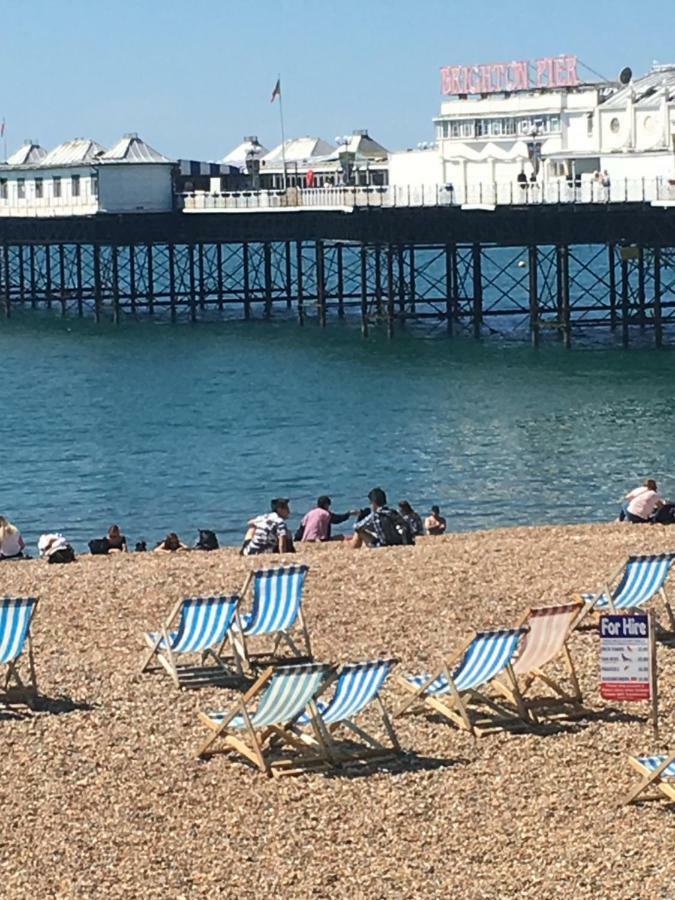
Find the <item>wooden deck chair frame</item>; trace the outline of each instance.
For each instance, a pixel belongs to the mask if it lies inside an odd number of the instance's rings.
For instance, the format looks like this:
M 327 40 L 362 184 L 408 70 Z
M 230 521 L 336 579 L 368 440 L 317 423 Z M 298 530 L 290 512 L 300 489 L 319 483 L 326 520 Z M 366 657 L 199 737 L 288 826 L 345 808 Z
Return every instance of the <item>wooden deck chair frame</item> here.
M 582 604 L 579 616 L 573 625 L 574 629 L 578 628 L 587 617 L 591 614 L 593 624 L 598 626 L 600 614 L 609 613 L 639 611 L 644 608 L 645 604 L 635 607 L 616 610 L 613 603 L 613 591 L 616 587 L 629 561 L 627 558 L 605 581 L 599 591 L 595 592 L 593 603 L 587 603 L 579 593 L 573 594 L 572 599 Z M 663 602 L 668 618 L 671 632 L 675 633 L 675 614 L 671 606 L 665 587 L 661 586 L 657 593 Z M 607 606 L 600 609 L 595 606 L 595 601 L 604 594 L 608 598 L 609 602 Z M 657 621 L 656 628 L 663 630 Z M 614 589 L 610 589 L 610 585 L 614 585 Z M 651 603 L 654 598 L 647 602 Z
M 316 723 L 324 734 L 324 747 L 317 746 L 317 750 L 327 752 L 330 760 L 336 765 L 349 765 L 353 763 L 383 761 L 394 759 L 400 756 L 403 752 L 389 713 L 378 690 L 371 702 L 376 704 L 380 712 L 383 728 L 390 743 L 388 745 L 349 718 L 345 718 L 335 723 L 326 723 L 319 708 L 316 709 Z M 349 749 L 336 739 L 336 733 L 342 726 L 353 733 L 363 742 L 364 746 Z M 305 732 L 299 732 L 302 739 L 311 744 L 313 739 Z M 395 666 L 399 660 L 391 660 Z M 330 683 L 337 681 L 339 674 Z
M 394 713 L 395 719 L 409 711 L 426 707 L 448 719 L 462 730 L 468 731 L 475 739 L 498 727 L 521 722 L 524 726 L 534 724 L 521 695 L 518 683 L 510 663 L 506 667 L 505 671 L 512 691 L 513 704 L 500 702 L 500 698 L 491 698 L 481 689 L 469 689 L 459 692 L 450 673 L 461 660 L 475 638 L 475 634 L 430 677 L 421 686 L 414 686 L 404 676 L 398 675 L 397 682 L 412 694 Z M 425 691 L 440 677 L 446 677 L 450 691 L 439 695 L 425 695 Z M 486 705 L 494 714 L 485 725 L 471 707 L 472 703 Z M 497 683 L 497 677 L 481 687 Z
M 325 730 L 319 724 L 315 700 L 335 678 L 335 672 L 329 675 L 307 707 L 312 727 L 314 741 L 310 743 L 291 726 L 271 725 L 257 731 L 252 724 L 252 716 L 248 706 L 263 690 L 275 674 L 275 666 L 268 666 L 255 682 L 235 703 L 224 720 L 216 725 L 205 713 L 199 712 L 199 719 L 213 732 L 199 748 L 196 754 L 198 758 L 207 759 L 219 752 L 234 751 L 269 777 L 280 777 L 335 767 L 337 763 L 327 742 Z M 242 715 L 246 726 L 245 730 L 249 743 L 237 734 L 227 733 L 228 724 L 238 715 Z M 294 752 L 290 758 L 281 754 L 284 748 Z
M 241 620 L 237 621 L 237 630 L 234 634 L 232 640 L 234 654 L 249 672 L 256 667 L 277 663 L 286 664 L 313 660 L 309 633 L 305 623 L 303 612 L 301 605 L 298 611 L 296 622 L 299 626 L 302 634 L 302 638 L 306 652 L 302 653 L 288 631 L 272 632 L 266 635 L 260 635 L 246 636 L 241 628 Z M 259 637 L 274 637 L 273 648 L 269 651 L 251 652 L 248 646 L 248 641 Z M 255 573 L 251 571 L 247 575 L 239 595 L 241 604 L 252 589 Z M 293 653 L 293 657 L 283 657 L 278 654 L 278 650 L 283 640 Z
M 181 670 L 194 671 L 193 667 L 186 664 L 179 664 L 170 646 L 169 631 L 179 615 L 184 600 L 179 600 L 172 609 L 169 616 L 160 627 L 157 639 L 144 655 L 140 670 L 141 674 L 147 671 L 157 671 L 157 667 L 150 667 L 155 656 L 160 665 L 170 676 L 176 687 L 180 688 L 184 686 L 181 680 Z M 215 664 L 211 669 L 218 671 L 239 681 L 243 678 L 243 670 L 241 660 L 231 634 L 228 634 L 217 650 L 210 648 L 202 652 L 201 657 L 202 668 L 198 670 L 204 676 L 208 675 L 205 665 L 207 658 L 212 657 Z M 233 653 L 228 657 L 222 657 L 222 651 L 228 642 L 232 643 Z M 233 621 L 236 625 L 240 625 L 239 604 L 235 611 Z M 235 672 L 228 666 L 230 662 L 234 664 Z M 159 649 L 163 641 L 165 646 L 164 650 Z
M 629 756 L 629 763 L 642 777 L 640 781 L 632 787 L 624 799 L 624 804 L 629 804 L 644 800 L 659 800 L 665 798 L 671 802 L 675 802 L 675 779 L 669 782 L 662 779 L 662 774 L 671 764 L 675 763 L 675 753 L 666 753 L 664 759 L 654 771 L 648 770 L 637 757 Z
M 21 654 L 14 659 L 4 664 L 7 668 L 3 685 L 0 691 L 0 702 L 10 706 L 18 703 L 23 703 L 32 709 L 35 704 L 38 695 L 38 691 L 31 632 L 38 606 L 39 600 L 35 599 L 26 636 L 24 648 Z M 19 665 L 21 660 L 26 654 L 28 658 L 28 678 L 24 680 L 19 671 Z
M 563 656 L 572 690 L 571 694 L 555 679 L 540 668 L 534 668 L 527 673 L 519 676 L 513 671 L 514 677 L 518 683 L 521 698 L 530 717 L 536 722 L 538 708 L 545 709 L 549 716 L 578 716 L 586 714 L 587 710 L 583 706 L 583 699 L 574 662 L 567 644 L 579 618 L 571 619 L 571 623 L 559 654 Z M 509 684 L 498 678 L 494 682 L 497 689 L 502 692 L 510 703 L 517 705 L 517 699 Z M 553 692 L 552 696 L 545 696 L 534 698 L 527 696 L 531 689 L 538 681 L 544 684 Z M 516 628 L 527 626 L 531 618 L 533 611 L 542 607 L 529 607 L 515 624 Z M 580 609 L 585 606 L 584 601 L 580 598 L 568 604 L 560 604 L 555 606 L 576 606 Z

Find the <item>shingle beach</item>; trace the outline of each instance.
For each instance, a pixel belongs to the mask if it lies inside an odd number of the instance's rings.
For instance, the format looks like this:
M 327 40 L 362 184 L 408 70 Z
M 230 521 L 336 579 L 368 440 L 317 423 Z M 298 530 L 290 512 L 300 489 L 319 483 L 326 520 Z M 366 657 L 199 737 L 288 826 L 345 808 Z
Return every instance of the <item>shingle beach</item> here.
M 646 703 L 612 704 L 599 700 L 598 637 L 593 629 L 575 633 L 570 645 L 591 717 L 544 734 L 491 733 L 477 741 L 440 720 L 415 715 L 396 720 L 399 737 L 410 756 L 388 768 L 271 780 L 225 754 L 200 762 L 194 752 L 206 733 L 197 711 L 226 705 L 236 694 L 222 687 L 179 692 L 164 674 L 139 674 L 144 631 L 158 625 L 179 598 L 238 589 L 247 570 L 278 558 L 241 559 L 232 548 L 209 553 L 80 557 L 74 565 L 50 566 L 39 560 L 0 564 L 0 595 L 37 595 L 41 600 L 32 630 L 39 688 L 46 700 L 42 711 L 0 710 L 0 791 L 4 819 L 0 835 L 0 896 L 11 898 L 199 898 L 203 897 L 354 898 L 665 898 L 675 896 L 675 819 L 667 804 L 619 805 L 634 777 L 626 756 L 663 750 L 673 736 L 675 721 L 675 646 L 658 643 L 661 743 L 654 744 Z M 513 625 L 527 606 L 565 601 L 575 591 L 597 588 L 628 554 L 675 550 L 675 532 L 663 527 L 597 526 L 516 528 L 424 539 L 417 546 L 353 552 L 342 546 L 301 546 L 293 560 L 310 564 L 303 604 L 316 658 L 339 662 L 393 655 L 400 659 L 399 671 L 422 672 L 453 652 L 480 627 Z M 385 697 L 391 709 L 404 697 L 391 678 Z M 662 605 L 653 606 L 664 622 Z

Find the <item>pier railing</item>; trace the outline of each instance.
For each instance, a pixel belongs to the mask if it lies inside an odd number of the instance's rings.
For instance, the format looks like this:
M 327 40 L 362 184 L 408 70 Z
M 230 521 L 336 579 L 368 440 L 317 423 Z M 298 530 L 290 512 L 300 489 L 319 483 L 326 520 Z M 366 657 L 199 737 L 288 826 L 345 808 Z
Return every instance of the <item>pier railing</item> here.
M 660 178 L 612 179 L 609 184 L 586 180 L 575 183 L 566 180 L 521 183 L 517 182 L 470 183 L 456 187 L 450 184 L 373 186 L 369 187 L 345 186 L 313 188 L 292 187 L 285 190 L 269 190 L 222 192 L 193 192 L 180 195 L 183 209 L 188 212 L 259 210 L 346 209 L 377 207 L 423 207 L 454 206 L 485 207 L 554 204 L 594 204 L 639 202 L 646 203 L 675 201 L 675 179 Z

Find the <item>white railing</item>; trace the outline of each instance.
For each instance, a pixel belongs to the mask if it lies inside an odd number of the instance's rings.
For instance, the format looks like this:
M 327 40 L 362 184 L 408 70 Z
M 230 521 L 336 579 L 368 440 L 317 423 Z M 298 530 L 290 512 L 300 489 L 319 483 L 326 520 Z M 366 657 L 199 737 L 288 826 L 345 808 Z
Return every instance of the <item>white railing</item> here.
M 180 195 L 181 207 L 187 212 L 258 210 L 290 210 L 338 208 L 466 206 L 491 207 L 511 205 L 574 204 L 594 204 L 634 202 L 675 201 L 675 179 L 659 178 L 613 179 L 609 185 L 590 180 L 573 183 L 563 179 L 541 183 L 498 182 L 492 183 L 477 182 L 455 187 L 451 185 L 400 185 L 360 187 L 289 188 L 285 190 L 267 190 L 212 193 L 208 192 L 193 192 Z

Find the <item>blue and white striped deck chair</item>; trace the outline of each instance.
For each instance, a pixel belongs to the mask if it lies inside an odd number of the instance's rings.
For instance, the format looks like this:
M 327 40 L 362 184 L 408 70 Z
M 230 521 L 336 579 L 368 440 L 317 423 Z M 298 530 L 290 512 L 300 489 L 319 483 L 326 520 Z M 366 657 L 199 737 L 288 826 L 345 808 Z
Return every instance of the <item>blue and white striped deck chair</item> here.
M 675 631 L 675 619 L 664 586 L 669 574 L 675 553 L 651 555 L 630 556 L 624 565 L 609 578 L 599 593 L 585 592 L 579 595 L 586 605 L 575 625 L 579 625 L 589 612 L 613 612 L 625 610 L 634 610 L 644 605 L 659 594 L 664 602 L 669 619 L 671 630 Z
M 235 675 L 226 666 L 220 655 L 223 646 L 231 635 L 231 630 L 237 619 L 239 600 L 238 595 L 215 595 L 217 596 L 188 598 L 177 603 L 165 624 L 157 631 L 145 633 L 145 640 L 150 648 L 143 661 L 141 672 L 146 671 L 155 658 L 170 675 L 178 687 L 187 684 L 194 686 L 212 679 L 214 675 Z M 198 669 L 186 659 L 195 654 L 200 654 L 202 667 Z M 241 666 L 235 650 L 234 659 L 237 677 L 241 677 Z M 209 656 L 213 658 L 215 666 L 205 667 L 204 663 Z M 172 624 L 179 615 L 178 627 L 173 629 Z M 180 659 L 183 665 L 178 665 Z
M 637 757 L 629 756 L 629 763 L 643 777 L 629 792 L 625 799 L 624 803 L 632 803 L 642 799 L 660 799 L 664 797 L 671 802 L 675 802 L 675 753 L 645 757 Z M 655 788 L 656 792 L 647 793 L 651 787 Z
M 528 628 L 518 628 L 479 632 L 451 659 L 434 673 L 415 676 L 400 676 L 397 681 L 413 695 L 395 712 L 397 716 L 407 711 L 410 707 L 421 704 L 441 714 L 476 737 L 485 731 L 502 723 L 528 720 L 528 715 L 512 667 L 512 661 Z M 487 696 L 484 689 L 502 672 L 506 672 L 513 693 L 514 705 L 504 705 L 503 701 Z M 493 714 L 485 725 L 477 719 L 470 707 L 474 702 L 489 707 Z
M 37 687 L 30 629 L 38 602 L 36 598 L 8 598 L 0 599 L 0 666 L 6 666 L 6 670 L 3 687 L 0 693 L 0 701 L 11 702 L 20 698 L 30 706 L 37 695 Z M 22 677 L 18 669 L 19 661 L 27 648 L 28 674 Z
M 221 750 L 235 751 L 269 776 L 293 774 L 319 764 L 325 768 L 328 752 L 323 743 L 323 735 L 315 720 L 315 698 L 334 677 L 334 666 L 321 663 L 306 663 L 267 668 L 252 686 L 229 711 L 200 713 L 200 719 L 212 732 L 198 751 L 198 757 L 208 757 Z M 324 751 L 317 755 L 314 745 L 307 745 L 293 732 L 292 725 L 308 706 L 310 710 L 310 720 L 314 725 L 314 739 Z M 257 707 L 254 712 L 250 706 L 256 699 Z
M 281 658 L 277 653 L 282 640 L 287 644 L 296 660 L 312 659 L 310 640 L 302 612 L 302 599 L 304 583 L 308 569 L 308 565 L 292 565 L 255 571 L 249 574 L 241 592 L 242 600 L 252 584 L 252 604 L 251 613 L 241 615 L 241 631 L 235 631 L 234 642 L 238 653 L 250 668 L 251 660 L 272 662 Z M 264 636 L 274 639 L 271 652 L 251 654 L 248 648 L 249 638 Z M 297 628 L 302 633 L 304 652 L 298 647 L 290 633 Z
M 342 763 L 361 760 L 388 759 L 401 753 L 401 748 L 386 708 L 381 698 L 381 692 L 385 683 L 397 661 L 396 659 L 380 659 L 359 663 L 345 664 L 340 671 L 332 698 L 328 701 L 316 700 L 316 710 L 319 723 L 326 731 L 326 742 L 333 762 Z M 384 728 L 389 739 L 388 746 L 370 734 L 361 726 L 355 724 L 354 720 L 373 702 L 378 706 Z M 354 746 L 354 741 L 336 743 L 335 732 L 340 726 L 344 726 L 360 738 L 364 745 Z M 301 727 L 312 725 L 311 713 L 304 712 L 294 724 Z

